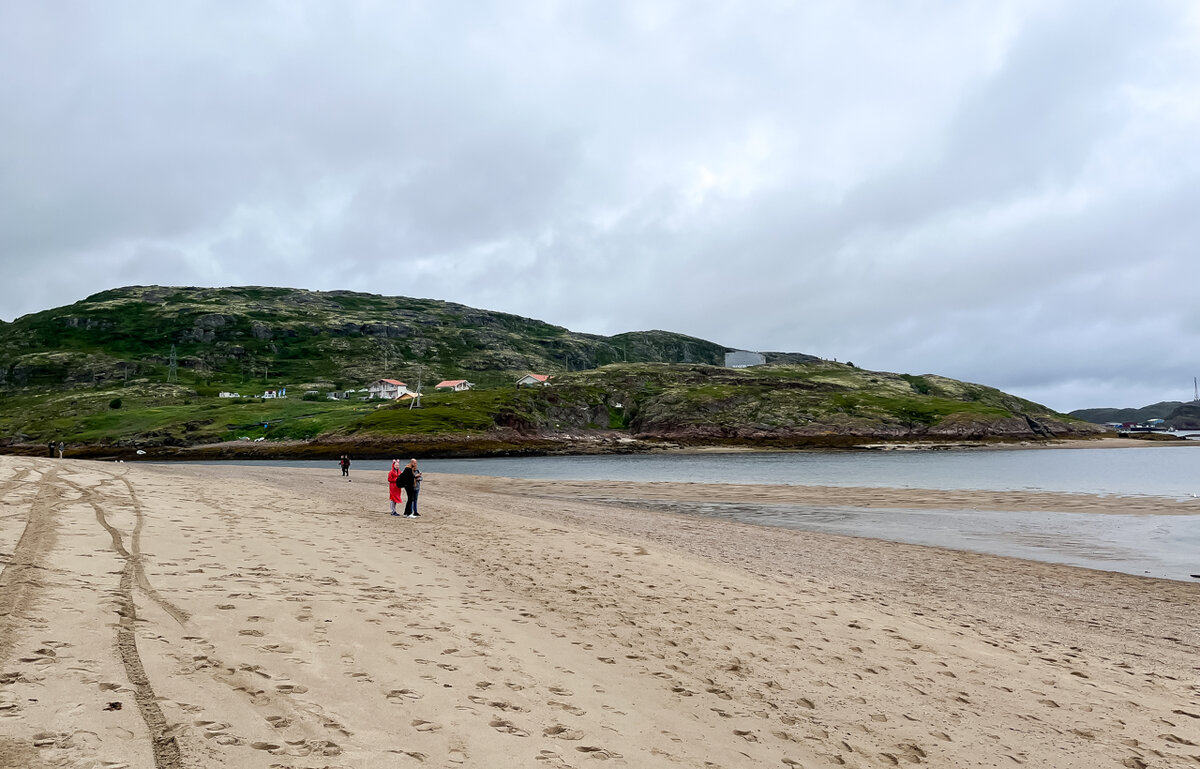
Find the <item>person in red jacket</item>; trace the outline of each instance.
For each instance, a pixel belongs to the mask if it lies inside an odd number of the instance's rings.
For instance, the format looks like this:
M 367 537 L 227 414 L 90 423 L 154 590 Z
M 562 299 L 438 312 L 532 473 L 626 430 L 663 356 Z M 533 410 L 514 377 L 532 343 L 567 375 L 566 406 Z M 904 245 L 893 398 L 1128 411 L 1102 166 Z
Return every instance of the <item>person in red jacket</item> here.
M 399 459 L 394 459 L 392 463 L 391 469 L 388 474 L 388 479 L 391 515 L 398 516 L 397 507 L 398 502 L 402 504 L 404 500 L 401 487 L 397 485 L 397 480 L 401 474 L 400 463 Z

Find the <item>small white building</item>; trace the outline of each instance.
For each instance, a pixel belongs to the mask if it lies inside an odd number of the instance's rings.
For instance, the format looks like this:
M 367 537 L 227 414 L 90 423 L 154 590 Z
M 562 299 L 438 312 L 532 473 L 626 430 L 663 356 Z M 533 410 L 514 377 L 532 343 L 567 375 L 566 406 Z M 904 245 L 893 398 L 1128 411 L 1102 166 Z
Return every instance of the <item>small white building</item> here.
M 445 380 L 439 383 L 435 386 L 435 390 L 448 390 L 456 392 L 471 389 L 474 385 L 468 381 L 463 379 L 457 380 Z
M 218 398 L 241 398 L 240 393 L 223 391 L 218 394 Z
M 383 379 L 373 382 L 368 388 L 369 399 L 382 399 L 395 400 L 410 392 L 406 384 L 400 381 L 392 379 Z
M 530 373 L 516 381 L 517 387 L 523 387 L 548 386 L 551 375 L 545 375 Z
M 766 364 L 766 358 L 762 353 L 742 350 L 737 350 L 725 353 L 725 366 L 732 368 L 743 368 Z

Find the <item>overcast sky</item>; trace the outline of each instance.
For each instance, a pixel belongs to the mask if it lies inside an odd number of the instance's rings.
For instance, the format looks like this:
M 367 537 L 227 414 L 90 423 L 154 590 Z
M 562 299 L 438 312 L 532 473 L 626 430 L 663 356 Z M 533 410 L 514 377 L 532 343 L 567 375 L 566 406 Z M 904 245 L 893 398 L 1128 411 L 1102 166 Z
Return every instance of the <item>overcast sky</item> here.
M 1191 399 L 1200 353 L 1200 5 L 1187 2 L 740 1 L 384 2 L 14 2 L 0 2 L 0 318 L 8 320 L 121 285 L 275 285 L 436 298 L 534 317 L 576 330 L 606 334 L 660 327 L 747 349 L 806 352 L 883 371 L 934 373 L 989 384 L 1063 410 Z

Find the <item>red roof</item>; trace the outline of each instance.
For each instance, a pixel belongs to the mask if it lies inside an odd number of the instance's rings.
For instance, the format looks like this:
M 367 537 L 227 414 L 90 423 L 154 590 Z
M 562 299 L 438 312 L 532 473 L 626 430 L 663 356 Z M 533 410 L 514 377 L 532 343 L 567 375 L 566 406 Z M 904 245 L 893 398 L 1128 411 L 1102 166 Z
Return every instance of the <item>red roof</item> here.
M 546 375 L 534 374 L 530 373 L 528 376 L 538 381 L 543 382 L 547 381 L 550 377 L 550 375 Z
M 435 386 L 435 389 L 445 387 L 453 387 L 460 384 L 466 383 L 468 381 L 463 379 L 457 380 L 446 380 L 441 382 Z
M 383 379 L 379 381 L 391 384 L 406 387 L 406 383 L 397 380 L 389 379 Z

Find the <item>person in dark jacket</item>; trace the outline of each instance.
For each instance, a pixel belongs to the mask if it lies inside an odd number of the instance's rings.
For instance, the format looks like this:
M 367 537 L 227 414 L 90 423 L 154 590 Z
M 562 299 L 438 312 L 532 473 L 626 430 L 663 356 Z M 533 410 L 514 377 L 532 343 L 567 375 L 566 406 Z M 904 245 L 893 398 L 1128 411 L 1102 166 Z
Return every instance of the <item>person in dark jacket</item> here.
M 397 484 L 404 489 L 406 500 L 404 510 L 404 517 L 414 518 L 421 516 L 417 511 L 417 497 L 419 492 L 420 474 L 417 469 L 417 460 L 412 458 L 402 471 Z
M 351 462 L 347 454 L 342 454 L 339 461 L 342 472 L 342 476 L 348 478 L 349 474 L 349 469 Z

